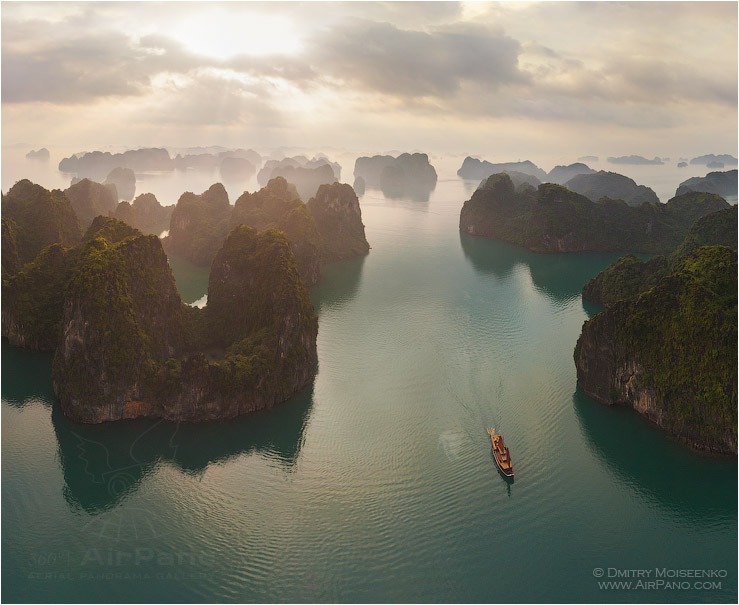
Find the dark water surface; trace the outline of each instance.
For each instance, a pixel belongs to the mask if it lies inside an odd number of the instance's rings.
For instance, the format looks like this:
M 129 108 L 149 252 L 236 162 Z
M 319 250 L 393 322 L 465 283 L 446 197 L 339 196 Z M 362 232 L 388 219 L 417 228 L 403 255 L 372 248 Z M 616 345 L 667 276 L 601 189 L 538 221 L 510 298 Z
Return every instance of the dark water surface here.
M 602 407 L 577 390 L 572 352 L 586 314 L 580 296 L 581 285 L 614 259 L 615 255 L 537 255 L 495 242 L 458 234 L 459 209 L 469 194 L 458 180 L 440 181 L 428 202 L 386 199 L 370 190 L 361 201 L 371 252 L 366 258 L 330 266 L 311 295 L 319 316 L 319 371 L 312 387 L 278 408 L 226 423 L 191 425 L 139 420 L 83 427 L 61 416 L 49 382 L 51 357 L 2 346 L 2 596 L 4 601 L 83 602 L 129 601 L 568 602 L 735 602 L 737 598 L 737 463 L 692 453 L 630 411 Z M 688 569 L 727 570 L 720 589 L 687 587 L 652 589 L 599 588 L 593 569 L 611 569 L 659 570 Z M 509 486 L 496 471 L 485 430 L 488 424 L 500 429 L 510 446 L 516 470 L 516 481 Z M 207 274 L 177 263 L 173 268 L 189 303 L 206 293 Z

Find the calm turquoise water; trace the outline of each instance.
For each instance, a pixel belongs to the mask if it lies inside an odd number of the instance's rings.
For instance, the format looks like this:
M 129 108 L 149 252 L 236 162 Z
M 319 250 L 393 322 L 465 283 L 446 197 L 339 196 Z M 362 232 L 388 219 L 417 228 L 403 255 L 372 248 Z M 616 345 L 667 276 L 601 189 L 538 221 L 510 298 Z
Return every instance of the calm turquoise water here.
M 615 257 L 607 255 L 537 255 L 491 241 L 459 235 L 458 211 L 469 193 L 459 180 L 441 181 L 428 203 L 386 200 L 371 190 L 361 201 L 371 253 L 365 258 L 331 266 L 311 294 L 319 316 L 319 371 L 311 388 L 280 407 L 224 424 L 181 425 L 143 420 L 90 427 L 72 424 L 60 414 L 49 383 L 50 358 L 2 346 L 2 597 L 4 601 L 81 602 L 111 601 L 582 602 L 737 602 L 737 462 L 689 452 L 628 410 L 604 408 L 577 390 L 572 352 L 586 314 L 579 288 Z M 721 589 L 624 590 L 598 588 L 593 568 L 644 569 L 727 569 Z M 516 468 L 516 482 L 509 486 L 496 470 L 484 429 L 493 424 L 506 436 Z M 208 276 L 178 264 L 174 269 L 191 302 L 204 294 Z

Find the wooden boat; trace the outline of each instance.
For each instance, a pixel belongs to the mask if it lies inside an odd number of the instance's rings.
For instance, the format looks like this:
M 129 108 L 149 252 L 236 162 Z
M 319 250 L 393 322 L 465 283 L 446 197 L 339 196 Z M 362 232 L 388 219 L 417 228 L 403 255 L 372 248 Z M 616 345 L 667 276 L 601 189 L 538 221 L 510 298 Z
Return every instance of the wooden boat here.
M 502 435 L 496 433 L 495 429 L 490 427 L 485 430 L 490 437 L 494 456 L 498 467 L 505 477 L 514 477 L 514 472 L 509 449 L 505 444 Z

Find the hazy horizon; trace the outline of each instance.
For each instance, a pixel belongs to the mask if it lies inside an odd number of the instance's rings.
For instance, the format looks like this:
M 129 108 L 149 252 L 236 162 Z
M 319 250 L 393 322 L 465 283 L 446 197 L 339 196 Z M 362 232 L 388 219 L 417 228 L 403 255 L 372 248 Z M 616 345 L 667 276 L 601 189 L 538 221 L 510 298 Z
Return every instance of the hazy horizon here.
M 688 158 L 709 153 L 737 155 L 737 8 L 733 2 L 527 3 L 216 3 L 12 2 L 2 6 L 2 146 L 60 148 L 70 153 L 109 148 L 220 146 L 271 149 L 281 147 L 362 151 L 419 150 L 432 154 L 476 155 L 491 160 L 575 161 L 580 155 Z

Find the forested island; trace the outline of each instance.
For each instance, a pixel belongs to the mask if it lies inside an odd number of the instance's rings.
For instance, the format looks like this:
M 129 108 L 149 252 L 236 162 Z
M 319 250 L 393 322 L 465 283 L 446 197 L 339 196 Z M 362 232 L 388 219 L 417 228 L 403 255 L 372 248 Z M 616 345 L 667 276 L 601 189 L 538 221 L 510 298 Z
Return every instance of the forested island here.
M 679 244 L 693 223 L 700 217 L 728 207 L 727 202 L 715 194 L 692 192 L 674 198 L 665 204 L 645 203 L 632 207 L 623 200 L 603 198 L 595 202 L 563 186 L 549 183 L 540 185 L 538 189 L 526 188 L 516 189 L 509 175 L 500 173 L 489 177 L 463 205 L 460 215 L 460 231 L 473 235 L 489 237 L 526 248 L 535 252 L 573 252 L 580 251 L 662 253 L 669 252 Z
M 232 208 L 222 184 L 215 184 L 201 195 L 184 193 L 175 209 L 163 208 L 151 193 L 118 205 L 110 187 L 84 178 L 66 191 L 49 191 L 24 179 L 2 196 L 2 335 L 17 347 L 54 352 L 53 385 L 65 414 L 78 422 L 93 423 L 141 416 L 193 421 L 229 418 L 283 401 L 312 381 L 317 365 L 316 340 L 318 325 L 306 288 L 318 280 L 321 264 L 368 253 L 358 200 L 350 185 L 341 184 L 322 185 L 306 206 L 293 186 L 279 176 L 255 194 L 244 193 Z M 206 307 L 201 309 L 182 303 L 162 243 L 156 235 L 146 235 L 128 222 L 156 234 L 171 213 L 168 249 L 207 259 L 211 266 Z
M 428 201 L 430 192 L 435 189 L 438 177 L 435 168 L 431 165 L 427 154 L 421 153 L 403 153 L 396 157 L 389 155 L 379 155 L 358 157 L 355 162 L 354 173 L 355 181 L 362 189 L 367 188 L 380 189 L 387 198 L 395 198 L 408 197 L 415 200 L 424 202 Z

